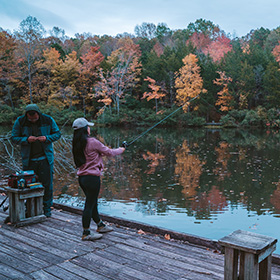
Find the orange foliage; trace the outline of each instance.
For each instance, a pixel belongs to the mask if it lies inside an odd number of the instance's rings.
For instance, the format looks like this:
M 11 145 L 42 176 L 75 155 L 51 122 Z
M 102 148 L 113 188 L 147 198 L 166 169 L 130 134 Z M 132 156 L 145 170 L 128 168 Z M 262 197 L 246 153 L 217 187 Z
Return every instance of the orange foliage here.
M 177 89 L 177 94 L 176 98 L 179 106 L 185 105 L 183 107 L 184 112 L 188 111 L 188 106 L 187 101 L 195 97 L 201 93 L 201 92 L 205 93 L 207 91 L 203 87 L 203 80 L 200 74 L 200 68 L 197 64 L 198 60 L 197 56 L 193 54 L 189 54 L 183 59 L 184 67 L 180 68 L 178 73 L 176 73 L 177 77 L 175 80 L 175 86 Z
M 222 90 L 217 93 L 218 95 L 218 99 L 216 103 L 217 106 L 220 106 L 221 111 L 228 111 L 232 110 L 231 101 L 232 103 L 233 99 L 232 94 L 231 96 L 228 89 L 228 85 L 231 81 L 232 83 L 232 78 L 226 76 L 225 73 L 226 72 L 217 71 L 217 74 L 218 72 L 220 76 L 221 77 L 214 80 L 213 83 L 219 85 L 219 86 L 223 86 Z
M 55 48 L 51 48 L 43 51 L 43 54 L 44 60 L 41 64 L 40 66 L 41 68 L 45 68 L 50 71 L 53 69 L 61 62 L 60 58 L 60 54 Z
M 151 92 L 145 92 L 143 95 L 142 99 L 147 98 L 147 101 L 149 101 L 153 99 L 159 99 L 165 96 L 165 94 L 163 93 L 159 93 L 161 87 L 156 85 L 156 81 L 153 79 L 149 77 L 148 77 L 143 81 L 148 81 L 150 84 L 148 86 L 151 90 Z
M 81 58 L 82 62 L 81 71 L 83 73 L 89 74 L 97 77 L 97 68 L 104 59 L 104 57 L 99 50 L 99 47 L 91 47 L 89 51 L 84 55 Z
M 277 62 L 280 64 L 280 41 L 278 42 L 279 44 L 275 46 L 272 52 L 272 53 L 274 56 Z

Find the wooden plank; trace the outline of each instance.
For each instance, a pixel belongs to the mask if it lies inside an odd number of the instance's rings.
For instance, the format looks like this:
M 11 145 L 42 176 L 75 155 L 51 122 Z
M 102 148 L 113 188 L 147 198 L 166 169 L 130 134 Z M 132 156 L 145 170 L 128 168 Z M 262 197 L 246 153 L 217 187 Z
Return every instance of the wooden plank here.
M 76 274 L 73 273 L 64 269 L 63 268 L 56 265 L 55 266 L 51 266 L 44 269 L 44 271 L 60 279 L 65 280 L 80 280 L 87 279 L 85 274 L 85 277 L 81 277 Z
M 37 266 L 35 265 L 30 264 L 18 259 L 17 259 L 2 252 L 0 252 L 0 255 L 1 263 L 11 267 L 14 269 L 19 271 L 25 273 L 29 274 L 30 273 L 37 270 Z
M 143 271 L 149 275 L 147 279 L 149 279 L 150 276 L 154 276 L 159 277 L 163 280 L 164 279 L 168 280 L 172 279 L 176 279 L 175 276 L 179 277 L 178 276 L 178 271 L 177 273 L 173 273 L 169 271 L 164 271 L 162 270 L 162 266 L 159 265 L 160 261 L 154 261 L 144 256 L 144 258 L 139 258 L 137 254 L 123 254 L 124 251 L 119 251 L 121 250 L 114 248 L 110 247 L 103 251 L 96 251 L 95 254 L 107 260 L 110 260 L 121 265 L 125 265 L 138 271 Z
M 184 263 L 184 267 L 174 266 L 174 263 L 170 263 L 170 258 L 158 257 L 154 256 L 154 254 L 141 251 L 126 245 L 120 245 L 116 246 L 107 248 L 105 252 L 109 252 L 116 255 L 115 257 L 116 261 L 121 258 L 125 262 L 130 263 L 130 261 L 125 260 L 127 259 L 132 260 L 133 263 L 137 262 L 145 266 L 149 265 L 155 270 L 162 271 L 164 267 L 164 273 L 171 279 L 177 279 L 170 276 L 175 275 L 178 277 L 183 274 L 187 272 L 188 263 Z M 95 252 L 98 254 L 100 252 Z M 100 253 L 103 254 L 103 251 Z
M 37 192 L 23 193 L 19 193 L 19 199 L 22 200 L 32 198 L 42 197 L 44 195 L 44 191 L 39 191 Z
M 33 278 L 11 267 L 0 262 L 0 279 L 2 280 L 13 279 L 17 279 L 28 280 L 33 279 Z
M 201 262 L 190 257 L 186 256 L 177 255 L 176 253 L 171 252 L 159 249 L 159 248 L 152 247 L 146 244 L 141 242 L 141 239 L 137 239 L 137 241 L 133 240 L 128 240 L 126 241 L 126 245 L 134 247 L 135 249 L 137 248 L 143 251 L 151 253 L 155 256 L 160 257 L 164 257 L 168 258 L 172 260 L 173 263 L 176 259 L 176 261 L 180 261 L 175 265 L 180 265 L 181 268 L 183 263 L 188 263 L 189 266 L 195 267 L 195 265 L 203 266 L 200 269 L 206 272 L 209 272 L 209 264 L 204 262 Z M 221 267 L 217 266 L 214 265 L 210 267 L 213 269 L 216 267 L 217 270 L 221 271 Z M 116 244 L 116 246 L 120 246 L 120 244 Z
M 84 256 L 71 260 L 71 263 L 73 263 L 80 267 L 84 268 L 99 274 L 102 276 L 107 277 L 110 279 L 119 280 L 136 280 L 139 278 L 125 274 L 119 269 L 111 268 L 106 265 L 106 262 L 101 264 L 99 262 L 91 260 L 86 259 Z
M 26 215 L 28 217 L 26 218 L 31 217 L 35 216 L 35 199 L 33 198 L 31 198 L 27 200 L 26 203 L 26 213 L 27 211 Z
M 236 249 L 226 247 L 225 249 L 224 268 L 224 279 L 227 280 L 237 280 L 238 278 L 238 250 L 234 250 Z
M 71 262 L 77 265 L 91 270 L 101 275 L 103 275 L 112 279 L 117 280 L 136 280 L 140 278 L 138 277 L 137 276 L 137 271 L 133 271 L 132 276 L 131 273 L 128 274 L 124 272 L 120 266 L 112 262 L 95 255 L 96 254 L 88 254 L 71 260 Z M 142 279 L 150 279 L 146 277 Z
M 37 223 L 42 222 L 46 220 L 46 216 L 42 215 L 38 215 L 40 216 L 35 216 L 27 218 L 21 219 L 21 220 L 14 223 L 11 224 L 13 224 L 17 227 L 20 227 L 30 225 Z
M 38 197 L 35 201 L 35 215 L 39 215 L 43 214 L 43 206 L 42 208 L 43 204 L 43 197 Z
M 146 235 L 141 235 L 142 239 L 146 239 L 145 243 L 147 245 L 166 250 L 167 251 L 176 253 L 176 254 L 185 256 L 187 251 L 187 254 L 192 256 L 191 257 L 194 259 L 198 259 L 205 262 L 210 263 L 216 264 L 223 265 L 223 258 L 217 250 L 215 254 L 213 254 L 213 251 L 207 248 L 198 246 L 196 245 L 190 245 L 189 243 L 174 241 L 176 240 L 170 240 L 168 241 L 161 237 L 149 237 L 149 236 L 146 238 Z
M 240 265 L 239 280 L 255 280 L 257 279 L 258 271 L 258 262 L 256 257 L 254 254 L 245 252 L 240 252 Z
M 96 273 L 90 270 L 79 266 L 75 264 L 70 261 L 68 261 L 58 264 L 58 266 L 59 266 L 66 270 L 70 271 L 82 277 L 86 275 L 87 280 L 88 279 L 101 280 L 105 280 L 112 279 Z
M 135 252 L 135 254 L 141 254 L 148 258 L 152 259 L 154 261 L 159 261 L 164 262 L 164 267 L 165 265 L 167 270 L 174 268 L 177 269 L 182 269 L 188 271 L 199 271 L 200 273 L 204 273 L 216 274 L 220 277 L 223 278 L 223 268 L 219 267 L 211 266 L 206 263 L 204 266 L 208 266 L 206 268 L 199 266 L 203 263 L 197 264 L 198 263 L 193 263 L 192 258 L 177 256 L 176 254 L 158 250 L 152 248 L 140 246 L 136 245 L 140 243 L 133 242 L 134 247 L 131 247 L 131 243 L 129 240 L 128 244 L 116 244 L 115 247 L 130 250 L 131 252 Z M 212 272 L 216 270 L 216 272 L 212 273 Z
M 272 255 L 272 254 L 276 249 L 276 244 L 274 244 L 259 255 L 258 256 L 258 261 L 259 263 L 263 261 L 266 258 L 271 255 Z
M 28 255 L 28 258 L 26 254 L 22 252 L 17 249 L 11 247 L 7 247 L 1 244 L 0 245 L 0 252 L 4 253 L 7 255 L 16 259 L 18 259 L 28 264 L 32 264 L 30 265 L 35 266 L 38 268 L 41 268 L 50 264 L 42 260 L 38 260 L 38 259 L 31 255 Z
M 74 257 L 78 255 L 75 253 L 66 252 L 63 250 L 58 249 L 55 245 L 55 247 L 51 246 L 48 245 L 49 240 L 45 239 L 43 244 L 42 242 L 32 238 L 34 236 L 30 236 L 30 233 L 26 232 L 25 232 L 24 228 L 16 228 L 16 229 L 6 226 L 6 228 L 2 226 L 1 230 L 1 234 L 3 234 L 7 237 L 10 237 L 18 240 L 32 246 L 42 249 L 42 250 L 47 251 L 57 256 L 63 257 L 66 260 Z
M 68 252 L 73 252 L 77 254 L 77 255 L 86 253 L 87 252 L 91 251 L 91 249 L 88 245 L 87 242 L 82 241 L 80 238 L 75 240 L 70 240 L 68 239 L 64 236 L 59 236 L 47 230 L 41 230 L 40 228 L 36 227 L 30 227 L 30 226 L 25 228 L 25 231 L 30 235 L 36 240 L 43 242 L 47 242 L 48 246 L 49 245 Z
M 45 261 L 50 264 L 60 263 L 61 262 L 65 260 L 65 259 L 55 255 L 47 251 L 45 251 L 29 245 L 16 239 L 9 237 L 11 236 L 8 237 L 2 234 L 1 237 L 1 245 L 3 246 L 10 247 L 16 249 L 29 256 L 31 255 L 32 256 L 39 260 L 41 260 Z
M 261 262 L 259 264 L 259 279 L 262 280 L 271 280 L 271 267 L 272 257 L 271 255 L 269 256 Z
M 48 273 L 43 270 L 39 270 L 34 272 L 33 271 L 30 275 L 34 278 L 32 279 L 41 280 L 57 280 L 61 279 L 61 278 L 54 276 L 49 273 Z

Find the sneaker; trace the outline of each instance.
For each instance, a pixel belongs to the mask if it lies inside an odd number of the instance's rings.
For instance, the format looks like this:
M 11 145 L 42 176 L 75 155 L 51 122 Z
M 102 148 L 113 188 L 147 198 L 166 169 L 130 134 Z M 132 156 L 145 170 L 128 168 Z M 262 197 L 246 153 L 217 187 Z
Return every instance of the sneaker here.
M 97 228 L 97 232 L 101 233 L 105 233 L 113 231 L 113 228 L 109 226 L 105 225 L 106 226 L 101 226 Z
M 83 236 L 82 237 L 82 241 L 92 241 L 102 238 L 102 234 L 96 233 L 91 233 L 91 234 Z

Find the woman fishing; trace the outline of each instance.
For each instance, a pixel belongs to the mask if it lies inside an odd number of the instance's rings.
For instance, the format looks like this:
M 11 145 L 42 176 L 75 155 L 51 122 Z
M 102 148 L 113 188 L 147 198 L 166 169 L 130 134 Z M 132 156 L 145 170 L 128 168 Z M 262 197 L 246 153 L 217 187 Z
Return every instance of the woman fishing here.
M 102 233 L 110 232 L 114 229 L 103 223 L 103 222 L 100 218 L 98 211 L 98 197 L 100 189 L 100 178 L 104 166 L 102 158 L 104 156 L 115 156 L 121 154 L 126 150 L 122 147 L 115 149 L 111 149 L 103 144 L 95 138 L 90 136 L 90 126 L 94 125 L 93 123 L 89 122 L 84 118 L 79 118 L 74 121 L 72 126 L 74 130 L 72 145 L 72 150 L 75 164 L 78 169 L 79 184 L 85 194 L 86 198 L 82 219 L 83 231 L 82 240 L 87 241 L 91 241 L 102 238 Z M 91 217 L 97 225 L 97 233 L 90 233 L 90 227 Z

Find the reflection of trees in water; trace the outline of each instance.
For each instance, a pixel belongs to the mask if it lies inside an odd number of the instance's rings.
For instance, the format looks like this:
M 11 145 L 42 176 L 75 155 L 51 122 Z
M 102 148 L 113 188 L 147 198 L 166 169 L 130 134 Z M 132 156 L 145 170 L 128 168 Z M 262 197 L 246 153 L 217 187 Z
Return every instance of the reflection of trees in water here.
M 145 215 L 154 215 L 158 213 L 167 213 L 169 210 L 169 206 L 167 202 L 162 200 L 152 200 L 144 202 L 141 201 L 136 204 L 135 210 L 144 214 Z
M 189 205 L 190 205 L 191 215 L 196 217 L 198 219 L 207 219 L 213 215 L 221 212 L 225 210 L 225 208 L 228 204 L 227 203 L 227 199 L 223 193 L 223 192 L 219 190 L 217 186 L 212 186 L 212 187 L 209 192 L 205 192 L 199 193 L 198 194 L 193 201 L 191 201 Z
M 150 164 L 148 165 L 149 169 L 145 171 L 145 173 L 150 174 L 154 174 L 156 169 L 159 165 L 160 161 L 161 160 L 165 158 L 165 156 L 159 153 L 152 153 L 148 151 L 142 155 L 144 160 L 146 160 L 150 161 Z
M 225 196 L 231 207 L 242 205 L 250 211 L 255 211 L 260 214 L 268 210 L 280 213 L 279 168 L 280 164 L 279 160 L 280 134 L 274 131 L 264 132 L 259 131 L 223 130 L 218 131 L 186 129 L 178 130 L 156 128 L 130 146 L 123 155 L 111 158 L 104 158 L 105 168 L 100 196 L 108 201 L 116 199 L 127 201 L 134 199 L 141 202 L 144 211 L 153 213 L 152 208 L 161 214 L 168 210 L 168 204 L 187 209 L 188 214 L 208 218 L 211 213 L 222 210 Z M 79 187 L 71 151 L 72 131 L 68 135 L 64 134 L 60 140 L 54 143 L 55 154 L 54 195 L 66 201 L 66 197 L 78 197 L 83 198 L 83 193 Z M 123 140 L 131 140 L 142 132 L 145 128 L 128 129 L 124 130 L 111 128 L 97 128 L 98 136 L 103 138 L 103 143 L 114 148 L 119 146 Z M 21 167 L 21 162 L 18 146 L 12 146 L 8 137 L 0 140 L 0 164 L 4 163 L 12 167 L 14 159 Z M 1 174 L 10 174 L 11 170 L 1 165 Z M 6 141 L 5 145 L 9 145 L 8 154 L 1 141 Z M 213 193 L 218 197 L 210 197 Z
M 231 174 L 228 170 L 228 160 L 229 160 L 231 156 L 229 152 L 230 145 L 224 141 L 220 143 L 219 146 L 215 148 L 215 150 L 217 153 L 216 163 L 216 167 L 213 171 L 215 175 L 218 175 L 218 179 L 219 181 L 223 181 L 225 178 L 226 177 L 230 177 L 231 175 Z
M 190 154 L 190 149 L 186 140 L 183 140 L 182 147 L 178 149 L 176 155 L 175 174 L 178 175 L 178 180 L 181 186 L 183 186 L 182 193 L 186 198 L 191 198 L 196 195 L 197 191 L 197 187 L 199 186 L 199 180 L 202 173 L 202 167 L 206 162 L 201 162 L 197 155 L 193 154 Z
M 276 189 L 273 193 L 273 195 L 272 195 L 270 200 L 271 204 L 275 207 L 275 213 L 280 214 L 280 180 L 277 182 L 273 184 L 275 184 L 277 188 Z
M 135 164 L 130 164 L 128 165 L 126 160 L 123 160 L 123 156 L 118 156 L 116 157 L 108 158 L 104 158 L 105 169 L 104 172 L 104 176 L 101 177 L 102 182 L 101 187 L 100 196 L 104 197 L 108 200 L 119 199 L 124 200 L 128 200 L 131 198 L 139 198 L 141 193 L 140 192 L 142 184 L 141 171 Z

